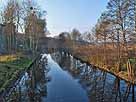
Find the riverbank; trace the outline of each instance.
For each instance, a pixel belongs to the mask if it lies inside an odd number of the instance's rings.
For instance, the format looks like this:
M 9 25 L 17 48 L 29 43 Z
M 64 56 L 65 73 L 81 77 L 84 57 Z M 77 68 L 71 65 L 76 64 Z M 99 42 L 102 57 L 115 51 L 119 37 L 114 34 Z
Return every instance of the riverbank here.
M 12 89 L 12 85 L 13 87 L 15 83 L 26 70 L 28 70 L 35 60 L 36 58 L 37 60 L 37 55 L 33 56 L 32 55 L 28 55 L 21 53 L 17 53 L 19 54 L 14 55 L 16 54 L 12 55 L 4 55 L 0 56 L 0 68 L 1 66 L 0 71 L 0 94 L 2 94 L 6 92 L 8 92 L 8 89 L 9 91 L 11 87 Z
M 75 58 L 81 61 L 82 62 L 87 64 L 93 66 L 93 68 L 96 68 L 102 70 L 111 74 L 129 83 L 136 85 L 136 79 L 130 79 L 132 78 L 128 77 L 128 73 L 125 71 L 121 71 L 118 73 L 117 74 L 115 70 L 112 69 L 114 68 L 108 68 L 110 67 L 102 64 L 95 63 L 91 61 L 90 60 L 90 56 L 86 56 L 84 55 L 83 57 L 82 53 L 78 54 L 80 53 L 76 53 L 76 51 L 69 52 L 71 51 L 67 52 L 69 51 L 64 51 L 64 52 L 69 54 L 73 56 Z

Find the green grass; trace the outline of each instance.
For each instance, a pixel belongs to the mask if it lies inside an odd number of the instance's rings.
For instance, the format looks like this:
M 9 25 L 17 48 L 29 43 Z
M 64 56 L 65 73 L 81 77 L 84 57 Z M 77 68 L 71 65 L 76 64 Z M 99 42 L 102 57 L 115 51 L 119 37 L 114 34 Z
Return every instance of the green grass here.
M 21 71 L 24 71 L 30 64 L 31 62 L 32 64 L 32 59 L 27 56 L 24 56 L 20 55 L 16 57 L 14 55 L 14 59 L 13 57 L 9 60 L 5 60 L 6 59 L 7 58 L 2 58 L 5 59 L 2 61 L 0 63 L 0 91 L 3 90 L 10 85 L 11 82 L 12 84 L 12 81 L 16 80 Z

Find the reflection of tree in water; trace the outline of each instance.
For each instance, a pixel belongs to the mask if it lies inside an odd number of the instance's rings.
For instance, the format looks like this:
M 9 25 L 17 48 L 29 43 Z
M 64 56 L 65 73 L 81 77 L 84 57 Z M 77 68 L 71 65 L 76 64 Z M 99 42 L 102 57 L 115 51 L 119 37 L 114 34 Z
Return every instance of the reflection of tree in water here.
M 70 66 L 70 58 L 69 57 L 71 56 L 67 56 L 65 53 L 61 53 L 57 52 L 59 53 L 52 54 L 52 58 L 60 65 L 60 68 L 61 66 L 64 70 L 66 66 L 67 67 L 69 68 Z
M 44 97 L 47 95 L 47 88 L 46 84 L 48 81 L 47 76 L 46 76 L 48 71 L 47 64 L 47 58 L 45 57 L 41 60 L 40 61 L 37 67 L 35 67 L 33 73 L 31 73 L 30 77 L 31 75 L 31 81 L 32 81 L 30 85 L 29 83 L 28 94 L 29 98 L 31 102 L 41 102 L 41 97 L 45 96 Z
M 17 86 L 15 91 L 12 95 L 10 99 L 11 100 L 6 101 L 9 102 L 41 102 L 41 98 L 46 96 L 47 94 L 47 87 L 46 85 L 49 80 L 47 76 L 48 71 L 49 71 L 47 63 L 47 59 L 45 56 L 43 59 L 38 62 L 36 62 L 26 74 L 25 76 L 24 74 L 24 80 L 19 83 L 21 84 Z
M 78 66 L 79 62 L 71 56 L 65 53 L 61 53 L 57 52 L 58 53 L 53 55 L 52 53 L 52 58 L 58 63 L 63 70 L 68 70 L 66 71 L 70 72 L 71 75 L 75 78 L 79 76 L 80 72 L 80 68 Z
M 79 82 L 86 91 L 88 94 L 88 98 L 89 96 L 90 101 L 99 102 L 132 102 L 136 101 L 135 98 L 134 94 L 135 92 L 134 87 L 135 86 L 128 83 L 121 83 L 121 80 L 103 71 L 101 71 L 97 69 L 92 67 L 93 66 L 88 66 L 87 64 L 83 64 L 79 61 L 70 56 L 69 56 L 66 54 L 57 53 L 57 57 L 59 58 L 53 58 L 57 60 L 55 61 L 58 62 L 61 67 L 69 72 L 74 78 L 78 78 L 79 80 Z

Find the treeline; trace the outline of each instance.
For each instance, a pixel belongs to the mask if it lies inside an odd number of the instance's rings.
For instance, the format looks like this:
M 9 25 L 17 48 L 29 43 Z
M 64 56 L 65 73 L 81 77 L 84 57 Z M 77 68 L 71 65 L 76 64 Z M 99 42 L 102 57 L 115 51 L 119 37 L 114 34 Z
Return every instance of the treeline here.
M 97 23 L 90 32 L 85 32 L 87 33 L 81 34 L 77 29 L 76 31 L 78 32 L 73 31 L 66 35 L 70 35 L 72 37 L 67 36 L 65 38 L 69 45 L 73 44 L 75 43 L 70 43 L 71 41 L 70 37 L 71 38 L 76 41 L 84 42 L 88 42 L 91 44 L 86 45 L 82 45 L 82 43 L 78 44 L 74 47 L 73 46 L 74 51 L 77 55 L 82 57 L 86 59 L 91 63 L 100 67 L 102 67 L 111 72 L 117 74 L 115 75 L 120 74 L 127 79 L 133 79 L 133 82 L 136 78 L 135 76 L 136 74 L 136 25 L 136 0 L 109 0 L 106 9 L 101 15 Z M 64 32 L 60 35 L 61 39 L 63 37 L 64 39 Z
M 32 2 L 28 0 L 8 0 L 6 4 L 6 5 L 3 6 L 3 9 L 1 9 L 1 14 L 0 19 L 1 17 L 1 22 L 0 22 L 3 26 L 4 44 L 4 46 L 6 50 L 6 52 L 11 53 L 19 49 L 19 48 L 32 51 L 36 51 L 37 49 L 37 45 L 40 37 L 41 37 L 45 36 L 46 28 L 46 18 L 45 20 L 46 11 L 43 11 L 41 10 L 36 2 Z M 20 32 L 22 33 L 19 33 Z
M 115 69 L 117 73 L 125 70 L 126 72 L 127 70 L 128 77 L 134 78 L 135 74 L 136 76 L 135 59 L 136 55 L 135 51 L 136 51 L 135 47 L 136 33 L 136 0 L 110 0 L 108 3 L 106 11 L 102 13 L 100 18 L 94 29 L 94 35 L 95 41 L 97 44 L 102 43 L 102 46 L 103 48 L 99 50 L 99 53 L 101 52 L 100 51 L 104 53 L 100 54 L 98 54 L 103 57 L 103 63 L 107 65 L 109 63 L 114 65 L 116 69 Z

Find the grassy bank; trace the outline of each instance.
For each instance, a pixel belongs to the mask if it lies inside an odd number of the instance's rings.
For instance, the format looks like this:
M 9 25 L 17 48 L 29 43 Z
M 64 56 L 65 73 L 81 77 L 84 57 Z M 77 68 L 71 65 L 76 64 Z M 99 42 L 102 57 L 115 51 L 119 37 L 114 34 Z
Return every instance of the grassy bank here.
M 119 78 L 131 83 L 136 84 L 136 79 L 135 75 L 131 74 L 132 73 L 134 73 L 135 69 L 136 58 L 134 57 L 127 59 L 121 59 L 120 64 L 120 65 L 118 64 L 117 55 L 114 49 L 113 48 L 104 51 L 106 52 L 104 56 L 103 49 L 104 48 L 100 47 L 95 48 L 91 46 L 77 46 L 79 47 L 75 47 L 70 53 L 75 57 L 78 59 L 79 59 L 84 62 L 93 65 L 91 66 L 95 66 L 95 68 L 100 68 L 98 69 L 103 70 L 112 74 L 118 77 L 119 77 Z M 129 61 L 131 66 L 131 70 L 129 69 L 128 68 L 128 61 Z M 120 69 L 117 68 L 120 66 Z M 130 75 L 129 73 L 130 72 Z
M 20 54 L 15 54 L 17 55 L 6 55 L 0 56 L 0 91 L 4 90 L 9 86 L 13 84 L 16 79 L 17 81 L 17 79 L 22 71 L 24 71 L 32 62 L 32 57 Z

